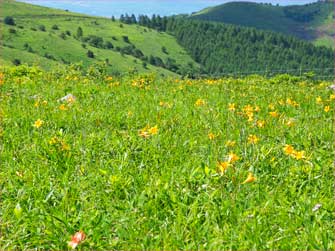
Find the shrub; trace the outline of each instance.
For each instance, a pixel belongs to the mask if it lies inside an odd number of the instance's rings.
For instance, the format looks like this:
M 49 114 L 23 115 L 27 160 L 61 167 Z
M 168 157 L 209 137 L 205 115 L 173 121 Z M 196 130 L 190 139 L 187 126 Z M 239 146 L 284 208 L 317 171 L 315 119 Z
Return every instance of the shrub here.
M 124 42 L 129 43 L 130 43 L 128 36 L 122 36 Z
M 107 41 L 105 45 L 106 48 L 109 49 L 113 49 L 114 48 L 113 44 L 109 41 Z
M 63 32 L 58 36 L 64 40 L 66 39 L 66 34 Z
M 58 25 L 54 24 L 52 27 L 53 30 L 59 30 L 59 29 Z
M 65 33 L 66 35 L 71 36 L 71 32 L 68 30 L 66 30 Z
M 9 33 L 14 34 L 16 34 L 16 30 L 12 28 L 10 28 L 9 31 Z
M 87 51 L 87 56 L 90 58 L 94 58 L 95 57 L 93 52 L 90 50 Z
M 92 46 L 98 48 L 104 48 L 103 39 L 104 38 L 93 35 L 88 36 L 83 38 L 83 42 L 86 42 Z
M 13 59 L 12 62 L 15 66 L 21 65 L 21 61 L 18 59 Z
M 166 54 L 168 54 L 167 50 L 165 46 L 162 47 L 162 52 Z
M 10 16 L 6 16 L 4 20 L 4 23 L 8 25 L 15 25 L 15 23 L 14 18 Z
M 43 25 L 39 25 L 38 29 L 41 31 L 45 32 L 46 31 L 46 27 Z
M 27 49 L 28 52 L 33 53 L 34 51 L 30 45 Z
M 76 33 L 77 38 L 81 38 L 83 35 L 83 29 L 80 27 L 78 27 L 77 30 L 77 35 Z
M 54 56 L 47 53 L 45 53 L 44 56 L 45 58 L 53 60 L 56 60 Z

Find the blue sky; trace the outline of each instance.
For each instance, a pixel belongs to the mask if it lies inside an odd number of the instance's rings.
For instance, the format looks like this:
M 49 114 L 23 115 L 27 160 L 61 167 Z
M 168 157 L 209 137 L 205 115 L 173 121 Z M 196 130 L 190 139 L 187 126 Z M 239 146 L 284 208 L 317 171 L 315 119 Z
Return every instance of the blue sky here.
M 113 15 L 118 17 L 122 14 L 127 13 L 131 14 L 133 13 L 137 15 L 142 14 L 152 15 L 153 14 L 168 15 L 186 13 L 191 13 L 207 7 L 229 2 L 231 0 L 19 0 L 21 1 L 45 6 L 62 9 L 67 9 L 71 11 L 79 12 L 92 15 L 103 16 L 109 17 Z M 264 2 L 283 5 L 296 4 L 303 4 L 313 2 L 313 0 L 254 0 L 251 2 Z

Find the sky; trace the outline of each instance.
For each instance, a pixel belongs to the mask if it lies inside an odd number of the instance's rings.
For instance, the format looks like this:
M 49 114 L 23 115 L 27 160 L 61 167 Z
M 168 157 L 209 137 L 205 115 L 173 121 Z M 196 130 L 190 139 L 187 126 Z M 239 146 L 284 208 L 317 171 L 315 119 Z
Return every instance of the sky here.
M 232 0 L 19 0 L 19 1 L 62 9 L 67 9 L 71 11 L 92 15 L 108 17 L 114 16 L 118 17 L 122 14 L 128 13 L 137 15 L 142 14 L 150 15 L 154 14 L 158 14 L 162 16 L 166 16 L 176 14 L 190 14 L 204 8 L 229 2 Z M 316 1 L 310 0 L 254 0 L 251 2 L 264 2 L 283 5 L 302 4 L 310 3 Z

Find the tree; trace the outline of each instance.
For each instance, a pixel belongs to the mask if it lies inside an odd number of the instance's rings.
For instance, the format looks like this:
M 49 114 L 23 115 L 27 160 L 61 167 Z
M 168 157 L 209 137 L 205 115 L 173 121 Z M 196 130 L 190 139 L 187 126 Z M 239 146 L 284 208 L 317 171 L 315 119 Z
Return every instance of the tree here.
M 6 16 L 4 20 L 4 23 L 8 25 L 15 25 L 15 23 L 14 18 L 10 16 Z
M 93 52 L 90 50 L 87 51 L 87 56 L 90 58 L 94 58 L 95 57 Z

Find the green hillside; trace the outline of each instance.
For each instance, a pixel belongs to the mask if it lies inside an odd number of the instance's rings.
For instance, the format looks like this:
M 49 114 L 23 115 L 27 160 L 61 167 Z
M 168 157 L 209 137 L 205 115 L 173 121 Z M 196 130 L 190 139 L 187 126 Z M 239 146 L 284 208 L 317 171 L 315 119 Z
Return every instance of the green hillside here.
M 248 2 L 232 2 L 205 9 L 192 15 L 192 18 L 210 21 L 215 21 L 268 30 L 293 35 L 299 38 L 311 41 L 318 45 L 325 45 L 330 47 L 334 47 L 333 36 L 334 36 L 333 19 L 333 14 L 334 6 L 333 2 L 320 1 L 315 3 L 303 5 L 285 6 L 276 6 L 268 4 L 260 4 Z
M 136 69 L 141 72 L 158 72 L 167 75 L 175 75 L 169 69 L 177 73 L 185 73 L 191 67 L 198 68 L 198 66 L 179 44 L 173 36 L 135 25 L 128 25 L 105 18 L 87 16 L 60 10 L 53 9 L 7 0 L 3 0 L 1 4 L 1 11 L 0 16 L 3 20 L 7 15 L 14 18 L 15 26 L 0 22 L 1 34 L 1 63 L 12 62 L 17 59 L 22 63 L 30 64 L 34 62 L 46 68 L 58 64 L 64 64 L 82 62 L 85 67 L 98 62 L 104 61 L 108 63 L 108 71 L 113 72 L 122 72 Z M 78 27 L 82 27 L 83 35 L 79 37 L 77 33 Z M 93 52 L 94 58 L 89 58 L 87 54 L 89 50 Z

